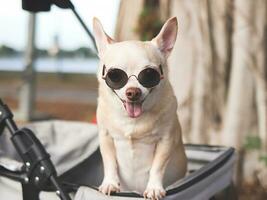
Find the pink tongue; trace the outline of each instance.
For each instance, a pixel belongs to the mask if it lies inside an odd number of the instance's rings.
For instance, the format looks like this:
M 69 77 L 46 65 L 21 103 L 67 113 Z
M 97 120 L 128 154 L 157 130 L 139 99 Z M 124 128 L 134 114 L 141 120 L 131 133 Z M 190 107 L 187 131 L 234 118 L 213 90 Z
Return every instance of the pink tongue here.
M 129 116 L 133 118 L 139 117 L 142 113 L 142 105 L 141 103 L 137 103 L 125 102 L 125 108 Z

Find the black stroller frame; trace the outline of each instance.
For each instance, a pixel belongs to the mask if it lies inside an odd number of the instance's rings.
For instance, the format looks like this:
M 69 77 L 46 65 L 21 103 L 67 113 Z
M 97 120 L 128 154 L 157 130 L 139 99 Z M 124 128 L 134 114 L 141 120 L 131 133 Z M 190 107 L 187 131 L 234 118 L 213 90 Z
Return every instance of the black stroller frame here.
M 55 190 L 57 195 L 63 200 L 71 200 L 71 199 L 66 191 L 62 186 L 58 179 L 56 170 L 51 160 L 49 155 L 39 140 L 31 130 L 26 128 L 19 129 L 13 120 L 13 115 L 8 106 L 0 100 L 0 136 L 6 126 L 11 134 L 11 140 L 17 152 L 22 160 L 24 164 L 23 170 L 20 172 L 14 172 L 4 168 L 0 167 L 0 175 L 20 182 L 22 186 L 23 198 L 25 200 L 35 200 L 39 199 L 39 195 L 40 191 L 45 190 L 52 191 L 50 190 Z

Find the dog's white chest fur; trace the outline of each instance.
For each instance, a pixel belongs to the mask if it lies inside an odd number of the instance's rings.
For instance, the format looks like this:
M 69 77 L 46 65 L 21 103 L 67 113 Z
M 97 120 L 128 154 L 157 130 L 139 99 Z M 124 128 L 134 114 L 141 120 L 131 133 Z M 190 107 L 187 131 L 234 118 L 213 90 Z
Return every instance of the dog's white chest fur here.
M 159 139 L 158 129 L 154 122 L 157 119 L 155 118 L 148 120 L 144 119 L 134 123 L 133 124 L 132 119 L 123 118 L 121 117 L 115 118 L 106 123 L 109 133 L 113 139 L 115 147 L 118 166 L 118 170 L 120 181 L 122 191 L 132 191 L 143 192 L 146 186 L 149 177 L 149 173 L 152 163 L 154 157 L 154 153 L 156 144 Z
M 153 118 L 149 117 L 150 120 L 146 119 L 141 120 L 141 122 L 137 123 L 127 123 L 127 119 L 121 120 L 126 123 L 121 123 L 119 124 L 111 123 L 109 128 L 109 132 L 113 139 L 116 151 L 116 155 L 118 166 L 118 174 L 120 179 L 121 189 L 123 191 L 134 191 L 142 193 L 146 187 L 149 178 L 149 174 L 155 154 L 156 145 L 160 137 L 162 132 L 164 132 L 160 123 L 157 123 L 156 117 Z M 173 176 L 166 176 L 164 181 L 164 185 L 179 179 L 174 175 L 178 173 L 173 173 L 170 171 Z M 120 126 L 120 132 L 116 131 Z
M 155 143 L 147 143 L 140 141 L 142 140 L 136 141 L 127 138 L 125 139 L 115 139 L 114 141 L 116 150 L 118 166 L 119 166 L 119 178 L 120 176 L 122 190 L 133 190 L 138 192 L 143 191 L 146 186 L 149 176 L 149 171 L 151 167 L 153 159 L 155 147 Z

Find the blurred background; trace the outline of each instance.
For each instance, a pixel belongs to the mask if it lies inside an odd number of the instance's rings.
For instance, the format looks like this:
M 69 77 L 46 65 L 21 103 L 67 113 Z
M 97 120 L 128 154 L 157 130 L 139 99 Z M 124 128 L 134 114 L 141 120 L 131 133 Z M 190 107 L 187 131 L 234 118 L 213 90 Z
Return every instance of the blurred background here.
M 0 22 L 1 26 L 0 41 L 0 96 L 18 111 L 16 114 L 17 119 L 24 121 L 51 118 L 57 118 L 75 120 L 91 121 L 94 117 L 96 107 L 97 93 L 97 83 L 95 74 L 98 67 L 98 59 L 92 42 L 71 10 L 72 9 L 62 9 L 56 6 L 52 6 L 50 12 L 37 12 L 34 16 L 22 9 L 22 1 L 11 0 L 5 3 L 0 9 Z M 91 29 L 93 16 L 99 17 L 103 23 L 107 31 L 113 35 L 115 28 L 119 4 L 119 0 L 111 1 L 81 1 L 73 0 L 73 4 L 87 27 Z M 34 5 L 33 1 L 24 1 Z
M 267 69 L 267 0 L 134 0 L 96 0 L 84 1 L 72 0 L 75 9 L 83 20 L 86 27 L 92 30 L 92 16 L 98 17 L 102 23 L 107 33 L 118 41 L 125 40 L 150 40 L 157 34 L 165 21 L 172 16 L 177 16 L 179 25 L 178 38 L 174 49 L 169 59 L 170 79 L 178 99 L 179 107 L 177 111 L 182 125 L 185 143 L 194 143 L 233 146 L 237 151 L 237 163 L 235 177 L 235 182 L 238 188 L 239 199 L 267 199 L 267 112 L 266 91 Z M 22 123 L 34 120 L 42 120 L 55 118 L 59 119 L 95 122 L 95 113 L 97 102 L 97 86 L 96 73 L 98 66 L 98 59 L 93 42 L 70 9 L 62 9 L 56 6 L 52 6 L 50 12 L 39 12 L 35 14 L 22 10 L 21 2 L 16 0 L 11 0 L 3 2 L 0 8 L 0 97 L 16 111 L 16 120 Z

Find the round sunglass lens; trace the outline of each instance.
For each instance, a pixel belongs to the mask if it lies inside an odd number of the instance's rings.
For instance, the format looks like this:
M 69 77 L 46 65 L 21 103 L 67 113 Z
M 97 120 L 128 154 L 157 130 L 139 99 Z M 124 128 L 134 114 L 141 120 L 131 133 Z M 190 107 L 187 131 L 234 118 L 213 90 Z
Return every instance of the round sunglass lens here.
M 106 80 L 107 85 L 113 89 L 119 89 L 123 87 L 127 82 L 128 78 L 126 73 L 123 71 L 119 69 L 112 69 L 107 73 Z
M 143 70 L 139 73 L 138 78 L 138 79 L 140 83 L 141 84 L 145 87 L 147 88 L 151 88 L 157 86 L 155 85 L 159 84 L 160 80 L 160 75 L 158 71 L 152 68 L 148 68 Z

